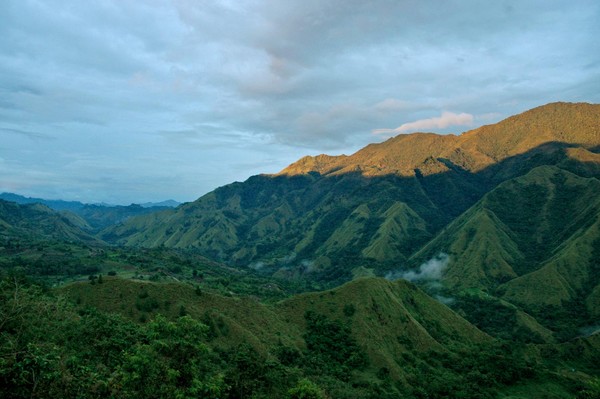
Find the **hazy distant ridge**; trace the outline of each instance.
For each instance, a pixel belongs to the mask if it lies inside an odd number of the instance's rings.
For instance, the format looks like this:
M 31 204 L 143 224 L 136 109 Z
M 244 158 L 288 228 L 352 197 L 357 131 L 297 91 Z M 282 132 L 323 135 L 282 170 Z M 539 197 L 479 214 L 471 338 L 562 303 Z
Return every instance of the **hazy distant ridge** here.
M 66 211 L 71 212 L 79 216 L 85 220 L 91 230 L 96 231 L 114 224 L 122 222 L 133 216 L 145 214 L 178 206 L 180 204 L 173 200 L 168 200 L 157 203 L 132 204 L 128 206 L 103 204 L 87 204 L 77 201 L 49 200 L 38 198 L 31 198 L 12 193 L 1 193 L 0 199 L 13 202 L 20 204 L 42 204 L 56 211 Z

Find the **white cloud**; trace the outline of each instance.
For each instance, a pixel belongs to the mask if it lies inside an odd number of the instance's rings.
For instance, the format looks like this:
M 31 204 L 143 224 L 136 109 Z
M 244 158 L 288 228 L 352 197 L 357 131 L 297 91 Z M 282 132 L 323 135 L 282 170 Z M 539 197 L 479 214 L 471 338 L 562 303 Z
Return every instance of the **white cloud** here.
M 399 270 L 388 272 L 385 277 L 387 280 L 394 280 L 401 278 L 412 282 L 419 281 L 431 281 L 440 280 L 449 263 L 450 259 L 449 255 L 443 252 L 420 265 L 417 269 L 408 271 Z
M 418 120 L 416 121 L 403 124 L 397 128 L 393 129 L 377 129 L 373 130 L 374 135 L 375 134 L 403 133 L 421 131 L 429 131 L 432 129 L 444 129 L 453 126 L 472 126 L 474 121 L 474 116 L 467 113 L 463 113 L 457 114 L 452 112 L 444 111 L 441 116 Z

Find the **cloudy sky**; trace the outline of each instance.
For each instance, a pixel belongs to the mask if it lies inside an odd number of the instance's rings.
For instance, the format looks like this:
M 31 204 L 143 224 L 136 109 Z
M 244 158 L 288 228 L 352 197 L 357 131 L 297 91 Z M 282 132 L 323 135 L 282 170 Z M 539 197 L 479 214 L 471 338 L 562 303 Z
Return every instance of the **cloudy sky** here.
M 596 0 L 485 1 L 475 0 L 258 0 L 254 1 L 164 0 L 1 0 L 0 9 L 0 190 L 38 197 L 123 204 L 170 199 L 191 201 L 219 186 L 260 173 L 274 173 L 304 155 L 352 153 L 368 143 L 382 141 L 394 135 L 418 131 L 459 133 L 552 101 L 600 102 L 600 2 Z

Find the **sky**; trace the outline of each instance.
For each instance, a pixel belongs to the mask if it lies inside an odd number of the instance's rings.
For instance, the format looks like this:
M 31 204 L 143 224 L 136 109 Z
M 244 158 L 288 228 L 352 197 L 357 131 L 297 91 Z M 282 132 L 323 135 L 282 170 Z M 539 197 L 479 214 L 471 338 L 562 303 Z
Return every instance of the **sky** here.
M 245 0 L 1 0 L 0 5 L 0 190 L 34 197 L 125 204 L 167 200 L 192 201 L 217 187 L 261 173 L 275 173 L 304 155 L 352 153 L 368 144 L 415 131 L 458 134 L 553 101 L 600 103 L 600 2 L 596 0 L 393 0 Z

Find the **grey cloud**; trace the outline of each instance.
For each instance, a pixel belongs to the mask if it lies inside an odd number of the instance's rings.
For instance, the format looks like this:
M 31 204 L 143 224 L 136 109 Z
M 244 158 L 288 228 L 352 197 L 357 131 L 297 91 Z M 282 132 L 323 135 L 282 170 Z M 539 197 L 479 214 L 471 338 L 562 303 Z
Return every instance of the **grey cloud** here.
M 31 168 L 65 171 L 65 158 L 54 157 L 50 150 L 67 152 L 73 155 L 96 153 L 116 165 L 123 156 L 131 160 L 119 171 L 122 187 L 129 181 L 147 201 L 173 197 L 134 180 L 172 174 L 169 185 L 186 201 L 234 178 L 244 180 L 244 173 L 261 172 L 259 164 L 279 169 L 304 154 L 352 152 L 374 140 L 371 131 L 440 116 L 444 110 L 473 115 L 475 123 L 489 123 L 540 104 L 558 100 L 600 102 L 600 53 L 599 2 L 590 0 L 548 2 L 537 0 L 514 2 L 383 0 L 368 2 L 355 0 L 253 1 L 249 2 L 174 0 L 81 2 L 73 0 L 9 0 L 0 2 L 0 118 L 7 129 L 57 137 L 51 148 L 33 144 L 22 135 L 5 131 L 0 157 L 17 162 L 15 150 L 29 146 Z M 88 163 L 83 166 L 89 177 L 100 180 L 111 173 Z M 432 130 L 460 133 L 460 125 Z M 82 181 L 65 177 L 64 184 Z M 207 174 L 217 170 L 218 177 Z
M 531 34 L 538 25 L 543 32 L 556 35 L 560 33 L 552 31 L 546 15 L 556 12 L 550 8 L 538 9 L 532 4 L 511 8 L 501 7 L 497 10 L 490 10 L 487 4 L 471 2 L 470 7 L 452 12 L 458 5 L 453 3 L 449 8 L 429 3 L 407 4 L 379 2 L 367 13 L 362 11 L 363 4 L 310 2 L 291 11 L 284 5 L 271 12 L 275 19 L 291 14 L 296 17 L 286 22 L 282 34 L 269 34 L 261 43 L 268 52 L 284 54 L 280 58 L 291 58 L 304 67 L 303 92 L 313 88 L 315 93 L 330 89 L 326 102 L 303 102 L 296 107 L 310 105 L 296 118 L 299 123 L 277 131 L 267 120 L 258 125 L 265 130 L 271 130 L 283 142 L 314 144 L 334 147 L 336 142 L 345 144 L 350 136 L 356 137 L 373 128 L 360 125 L 363 113 L 331 123 L 332 110 L 343 106 L 347 99 L 385 100 L 380 95 L 392 96 L 409 91 L 408 101 L 420 105 L 428 103 L 437 104 L 436 111 L 441 111 L 442 105 L 457 92 L 482 87 L 486 90 L 495 90 L 502 96 L 504 90 L 511 90 L 515 97 L 532 90 L 526 81 L 538 78 L 540 71 L 532 56 L 531 46 L 536 46 L 539 40 Z M 469 108 L 457 109 L 458 112 L 491 111 L 470 104 Z M 496 79 L 497 72 L 490 76 L 490 69 L 507 71 L 506 76 Z M 456 71 L 456 54 L 463 60 L 462 71 Z M 377 29 L 356 29 L 357 26 L 371 27 L 372 22 L 377 21 Z M 527 69 L 513 61 L 525 58 Z M 417 22 L 410 20 L 414 15 L 410 7 L 416 8 Z M 398 115 L 396 123 L 412 119 Z M 295 44 L 287 53 L 287 47 L 282 42 Z M 552 30 L 565 27 L 552 23 Z M 580 18 L 580 14 L 571 11 L 571 17 Z M 561 52 L 568 52 L 567 47 L 560 47 Z M 541 14 L 539 21 L 531 16 Z M 430 91 L 435 97 L 425 97 Z M 526 45 L 517 46 L 524 39 Z M 375 91 L 380 97 L 372 97 Z
M 438 116 L 405 123 L 394 129 L 376 129 L 372 132 L 375 134 L 394 134 L 421 131 L 429 131 L 433 129 L 437 130 L 444 129 L 451 126 L 471 126 L 474 120 L 474 116 L 470 114 L 464 113 L 457 114 L 452 112 L 444 111 L 438 118 Z

